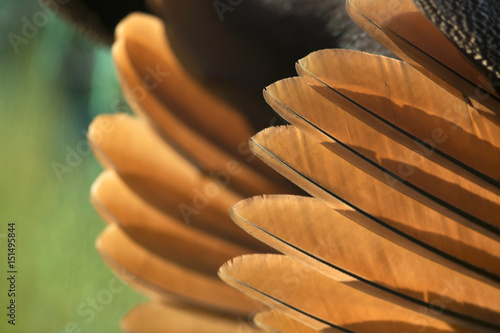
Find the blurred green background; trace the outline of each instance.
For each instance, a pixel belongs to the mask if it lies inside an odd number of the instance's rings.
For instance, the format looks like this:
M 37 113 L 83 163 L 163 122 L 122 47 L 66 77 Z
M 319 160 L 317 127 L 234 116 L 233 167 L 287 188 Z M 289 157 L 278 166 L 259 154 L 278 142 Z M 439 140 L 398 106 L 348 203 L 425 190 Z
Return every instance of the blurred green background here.
M 117 112 L 124 104 L 116 78 L 109 49 L 92 42 L 60 18 L 46 13 L 39 2 L 31 0 L 0 0 L 0 138 L 0 305 L 1 311 L 0 332 L 119 332 L 119 319 L 133 306 L 144 298 L 129 288 L 113 293 L 109 293 L 109 284 L 114 282 L 114 277 L 94 249 L 95 240 L 104 225 L 89 202 L 88 195 L 91 184 L 101 170 L 95 159 L 86 149 L 85 131 L 96 114 Z M 17 247 L 17 292 L 16 296 L 17 314 L 15 326 L 7 324 L 7 244 L 6 239 L 7 223 L 16 221 Z M 23 27 L 37 18 L 40 26 L 27 34 L 23 35 Z M 76 151 L 79 157 L 73 159 L 70 166 L 65 159 L 70 151 Z M 68 166 L 65 173 L 57 173 L 54 167 Z M 41 24 L 44 14 L 47 19 L 45 24 Z M 97 305 L 93 304 L 92 298 L 97 300 Z

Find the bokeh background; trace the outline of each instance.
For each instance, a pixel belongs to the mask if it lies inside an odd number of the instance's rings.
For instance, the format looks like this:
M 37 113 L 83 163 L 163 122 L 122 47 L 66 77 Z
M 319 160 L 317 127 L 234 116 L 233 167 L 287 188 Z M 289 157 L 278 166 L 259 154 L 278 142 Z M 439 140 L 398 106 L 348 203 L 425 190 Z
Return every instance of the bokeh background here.
M 117 82 L 109 48 L 95 43 L 57 16 L 49 14 L 37 0 L 0 0 L 0 290 L 0 332 L 45 332 L 50 333 L 73 332 L 119 332 L 119 319 L 134 305 L 144 298 L 128 287 L 121 288 L 94 248 L 95 240 L 104 225 L 88 200 L 90 185 L 102 170 L 88 149 L 85 134 L 91 120 L 100 113 L 128 111 Z M 7 248 L 6 243 L 7 224 L 15 220 L 17 231 L 17 315 L 15 328 L 7 323 Z M 35 29 L 28 29 L 29 21 Z

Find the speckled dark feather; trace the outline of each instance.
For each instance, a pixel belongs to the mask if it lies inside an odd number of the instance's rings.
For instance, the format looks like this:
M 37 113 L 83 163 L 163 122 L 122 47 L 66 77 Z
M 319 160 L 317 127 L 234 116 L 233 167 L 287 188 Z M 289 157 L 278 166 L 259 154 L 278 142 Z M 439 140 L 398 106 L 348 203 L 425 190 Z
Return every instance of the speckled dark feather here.
M 458 1 L 444 0 L 414 0 L 416 5 L 449 40 L 465 54 L 467 58 L 477 65 L 488 77 L 495 84 L 497 93 L 500 89 L 500 1 L 496 0 L 462 0 Z

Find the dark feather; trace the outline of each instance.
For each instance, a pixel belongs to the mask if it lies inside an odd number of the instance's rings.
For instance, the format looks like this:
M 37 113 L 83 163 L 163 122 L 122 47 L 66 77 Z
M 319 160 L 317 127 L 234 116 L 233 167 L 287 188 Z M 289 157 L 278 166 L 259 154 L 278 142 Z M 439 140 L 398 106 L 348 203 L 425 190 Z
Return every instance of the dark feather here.
M 496 0 L 467 0 L 457 1 L 435 0 L 414 0 L 417 6 L 441 31 L 445 36 L 488 76 L 491 82 L 496 83 L 496 90 L 500 93 L 500 2 Z

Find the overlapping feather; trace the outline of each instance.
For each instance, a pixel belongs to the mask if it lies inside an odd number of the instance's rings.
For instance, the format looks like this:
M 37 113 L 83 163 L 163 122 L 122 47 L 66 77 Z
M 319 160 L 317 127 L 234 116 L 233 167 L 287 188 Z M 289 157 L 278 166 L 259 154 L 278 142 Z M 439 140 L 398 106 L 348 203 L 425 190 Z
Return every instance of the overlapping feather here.
M 413 1 L 348 0 L 347 10 L 358 24 L 404 61 L 347 50 L 321 50 L 302 58 L 295 67 L 299 76 L 277 82 L 263 90 L 267 103 L 291 125 L 266 129 L 253 137 L 249 145 L 256 156 L 314 197 L 295 196 L 300 192 L 248 153 L 247 140 L 254 130 L 246 115 L 205 89 L 186 72 L 172 53 L 160 20 L 144 15 L 131 15 L 118 28 L 113 53 L 126 97 L 139 119 L 123 115 L 103 116 L 94 121 L 88 136 L 95 153 L 107 170 L 98 178 L 91 192 L 92 203 L 109 224 L 99 239 L 97 248 L 107 263 L 119 274 L 125 274 L 131 285 L 151 296 L 154 301 L 133 309 L 122 322 L 124 330 L 134 332 L 232 332 L 238 331 L 299 332 L 493 332 L 500 330 L 500 122 L 500 99 L 486 72 L 463 57 L 461 51 L 423 15 Z M 216 279 L 217 268 L 231 258 L 218 272 L 221 279 L 250 296 L 254 301 Z M 236 317 L 254 314 L 255 329 Z M 248 195 L 271 194 L 243 200 Z M 277 251 L 283 254 L 250 254 Z M 227 130 L 219 130 L 223 121 Z
M 483 74 L 460 56 L 460 52 L 422 15 L 412 1 L 364 1 L 350 0 L 347 8 L 359 24 L 406 62 L 348 50 L 324 50 L 313 53 L 297 62 L 297 71 L 300 77 L 283 80 L 266 88 L 264 96 L 273 109 L 294 126 L 270 128 L 252 137 L 250 146 L 256 155 L 314 197 L 278 196 L 253 197 L 233 206 L 230 217 L 245 230 L 294 260 L 272 255 L 254 255 L 239 257 L 221 267 L 220 274 L 224 281 L 316 330 L 331 327 L 350 332 L 443 332 L 500 331 L 500 302 L 499 155 L 497 149 L 500 110 L 496 93 Z M 316 326 L 319 321 L 327 327 Z
M 250 327 L 246 318 L 249 314 L 262 309 L 258 304 L 221 281 L 217 276 L 218 267 L 234 256 L 257 252 L 274 252 L 271 248 L 246 233 L 230 221 L 227 211 L 233 205 L 247 196 L 265 192 L 277 193 L 297 190 L 251 154 L 248 144 L 252 126 L 241 112 L 208 92 L 185 71 L 172 54 L 160 20 L 144 14 L 133 14 L 124 20 L 117 29 L 113 54 L 126 98 L 138 117 L 121 114 L 99 116 L 90 126 L 88 137 L 97 158 L 106 169 L 94 183 L 91 193 L 91 201 L 108 225 L 98 239 L 97 249 L 107 264 L 133 287 L 151 297 L 153 302 L 136 308 L 124 319 L 123 328 L 128 331 L 148 332 L 166 329 L 187 332 L 204 331 L 259 331 Z M 178 316 L 184 318 L 175 324 L 151 317 L 159 314 L 169 317 Z M 146 325 L 140 325 L 136 317 L 144 313 L 152 318 Z M 219 131 L 216 126 L 222 122 L 230 124 L 228 131 Z M 151 38 L 144 39 L 146 32 Z

